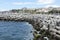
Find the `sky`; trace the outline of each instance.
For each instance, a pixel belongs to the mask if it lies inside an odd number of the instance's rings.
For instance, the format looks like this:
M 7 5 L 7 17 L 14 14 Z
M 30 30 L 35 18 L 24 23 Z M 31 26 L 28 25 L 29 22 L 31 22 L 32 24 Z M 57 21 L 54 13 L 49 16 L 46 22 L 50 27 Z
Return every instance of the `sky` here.
M 60 0 L 0 0 L 0 11 L 2 11 L 14 9 L 18 9 L 26 7 L 29 8 L 37 8 L 50 7 L 60 7 Z

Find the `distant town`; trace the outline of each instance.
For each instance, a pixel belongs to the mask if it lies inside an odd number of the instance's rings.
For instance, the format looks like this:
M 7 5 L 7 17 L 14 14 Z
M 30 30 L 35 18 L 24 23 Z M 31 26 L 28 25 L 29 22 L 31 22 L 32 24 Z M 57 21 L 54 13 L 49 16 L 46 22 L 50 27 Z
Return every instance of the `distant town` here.
M 14 9 L 7 11 L 3 11 L 1 12 L 0 10 L 0 13 L 27 13 L 38 14 L 42 13 L 42 14 L 46 13 L 44 14 L 52 14 L 50 13 L 54 14 L 52 13 L 57 14 L 55 13 L 59 14 L 60 12 L 60 7 L 55 7 L 57 8 L 52 7 L 44 8 L 29 8 L 23 7 L 25 8 L 18 9 Z

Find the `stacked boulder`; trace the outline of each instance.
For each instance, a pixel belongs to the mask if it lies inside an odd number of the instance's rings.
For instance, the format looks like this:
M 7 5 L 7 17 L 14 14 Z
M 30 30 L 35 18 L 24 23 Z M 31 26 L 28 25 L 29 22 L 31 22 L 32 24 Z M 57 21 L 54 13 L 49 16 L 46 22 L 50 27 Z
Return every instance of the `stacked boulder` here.
M 35 23 L 35 28 L 36 30 L 41 32 L 41 30 L 46 30 L 44 32 L 46 32 L 47 35 L 48 35 L 47 32 L 49 32 L 49 36 L 50 36 L 55 39 L 54 40 L 55 40 L 56 37 L 56 40 L 60 40 L 60 17 L 59 16 L 54 16 L 54 15 L 51 16 L 52 15 L 40 16 L 39 18 L 38 17 L 36 18 L 37 19 Z M 39 30 L 36 29 L 38 28 Z M 48 31 L 46 32 L 46 31 Z M 37 25 L 37 26 L 36 26 Z M 38 27 L 37 27 L 38 26 Z M 39 33 L 40 34 L 40 33 Z M 45 35 L 45 34 L 44 34 Z M 42 35 L 41 36 L 42 36 Z

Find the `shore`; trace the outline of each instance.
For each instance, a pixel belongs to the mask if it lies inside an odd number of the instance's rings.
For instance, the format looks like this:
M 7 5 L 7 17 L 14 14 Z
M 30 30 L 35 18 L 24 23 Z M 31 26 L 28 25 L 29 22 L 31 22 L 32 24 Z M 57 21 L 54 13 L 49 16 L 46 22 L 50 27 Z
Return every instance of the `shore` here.
M 13 21 L 26 21 L 30 23 L 30 25 L 31 23 L 33 27 L 36 31 L 33 32 L 34 38 L 34 40 L 42 40 L 46 39 L 47 40 L 47 39 L 54 40 L 60 40 L 60 15 L 56 15 L 48 14 L 50 15 L 46 14 L 26 14 L 14 13 L 8 13 L 10 14 L 7 13 L 5 14 L 0 14 L 0 20 Z

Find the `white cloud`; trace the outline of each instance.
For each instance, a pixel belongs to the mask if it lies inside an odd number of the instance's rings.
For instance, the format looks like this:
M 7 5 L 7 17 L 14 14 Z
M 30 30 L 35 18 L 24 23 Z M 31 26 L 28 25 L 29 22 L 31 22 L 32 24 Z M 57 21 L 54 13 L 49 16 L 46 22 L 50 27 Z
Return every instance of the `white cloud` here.
M 16 5 L 20 5 L 24 3 L 19 2 L 15 2 L 11 4 Z
M 36 5 L 48 4 L 52 4 L 56 1 L 54 0 L 38 0 L 35 2 L 14 2 L 11 4 L 16 5 L 22 5 L 31 4 L 35 4 L 33 5 L 37 4 Z
M 0 11 L 8 11 L 8 9 L 0 9 Z
M 46 8 L 51 7 L 60 7 L 60 6 L 56 5 L 47 5 L 45 6 Z
M 43 4 L 51 4 L 55 2 L 55 0 L 38 0 L 38 3 Z
M 27 5 L 25 4 L 31 5 L 29 4 L 34 5 L 40 5 L 40 3 L 36 2 L 14 2 L 11 4 L 16 5 Z
M 11 4 L 15 5 L 19 5 L 30 4 L 35 4 L 32 2 L 15 2 Z

